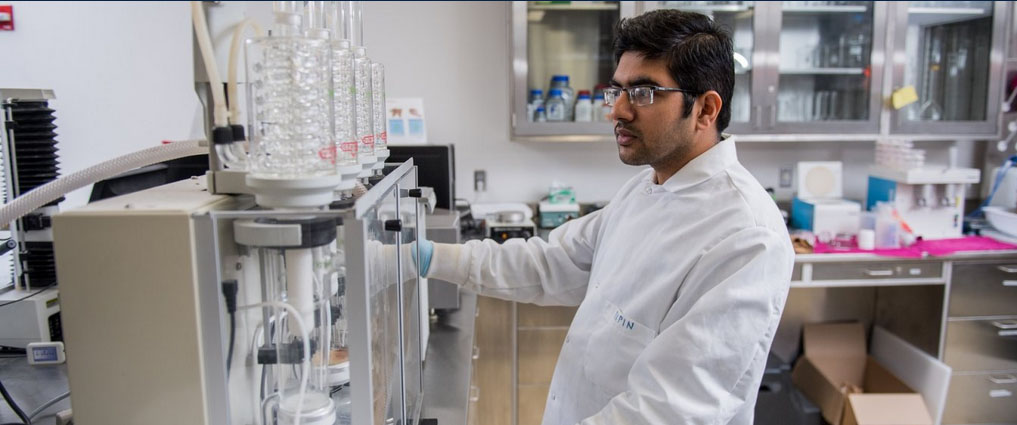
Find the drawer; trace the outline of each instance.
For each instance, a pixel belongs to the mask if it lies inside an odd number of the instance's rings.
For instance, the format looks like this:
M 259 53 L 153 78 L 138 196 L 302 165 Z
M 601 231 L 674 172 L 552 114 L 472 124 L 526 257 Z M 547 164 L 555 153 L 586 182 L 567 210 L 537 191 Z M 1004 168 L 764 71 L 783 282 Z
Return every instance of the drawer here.
M 935 278 L 942 277 L 942 262 L 909 262 L 851 263 L 813 263 L 812 280 L 863 280 L 896 279 Z
M 1017 370 L 1017 319 L 950 321 L 947 327 L 946 343 L 944 355 L 944 361 L 956 371 L 978 371 Z
M 1017 315 L 1017 264 L 994 265 L 988 264 L 955 264 L 951 285 L 949 315 L 952 317 Z
M 1008 373 L 981 374 L 969 375 L 954 375 L 951 379 L 942 424 L 947 425 L 970 424 L 990 424 L 1017 423 L 1017 371 Z

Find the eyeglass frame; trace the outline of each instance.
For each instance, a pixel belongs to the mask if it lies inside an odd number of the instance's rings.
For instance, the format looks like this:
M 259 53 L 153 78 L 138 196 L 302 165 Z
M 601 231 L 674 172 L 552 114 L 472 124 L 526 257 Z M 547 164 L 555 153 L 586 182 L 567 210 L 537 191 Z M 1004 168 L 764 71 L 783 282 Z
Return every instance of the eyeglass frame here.
M 614 106 L 623 91 L 628 94 L 630 101 L 634 106 L 645 106 L 652 105 L 654 101 L 654 93 L 658 91 L 669 92 L 680 92 L 695 95 L 701 94 L 692 90 L 686 89 L 646 85 L 638 86 L 626 88 L 620 87 L 608 87 L 604 89 L 604 103 L 609 106 Z M 649 100 L 647 103 L 643 104 L 632 102 L 633 97 L 634 99 L 633 91 L 639 89 L 650 89 Z M 617 96 L 614 96 L 614 101 L 609 101 L 608 90 L 618 90 Z

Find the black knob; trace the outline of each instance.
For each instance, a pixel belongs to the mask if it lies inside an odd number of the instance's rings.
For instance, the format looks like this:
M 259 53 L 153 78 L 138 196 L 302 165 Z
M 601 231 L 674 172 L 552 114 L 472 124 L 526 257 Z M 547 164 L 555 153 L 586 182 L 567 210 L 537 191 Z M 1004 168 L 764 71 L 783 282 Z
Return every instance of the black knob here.
M 423 195 L 422 190 L 418 188 L 414 188 L 416 189 L 410 189 L 408 192 L 408 196 L 414 198 L 421 198 Z
M 399 232 L 402 230 L 402 225 L 401 220 L 397 219 L 392 220 L 386 220 L 384 223 L 384 228 L 386 231 Z

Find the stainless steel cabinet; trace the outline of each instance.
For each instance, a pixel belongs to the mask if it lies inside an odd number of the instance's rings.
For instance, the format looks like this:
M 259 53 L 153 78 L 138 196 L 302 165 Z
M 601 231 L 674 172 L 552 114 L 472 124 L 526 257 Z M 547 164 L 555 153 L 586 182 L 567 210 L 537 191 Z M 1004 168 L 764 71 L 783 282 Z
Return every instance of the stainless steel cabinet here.
M 1003 83 L 1003 62 L 1009 30 L 1007 23 L 1012 2 L 972 1 L 924 1 L 920 2 L 894 2 L 894 24 L 893 51 L 901 53 L 893 56 L 893 75 L 894 88 L 915 87 L 919 100 L 898 110 L 891 109 L 893 133 L 944 134 L 997 134 Z
M 607 83 L 612 76 L 614 67 L 612 52 L 613 28 L 620 18 L 635 15 L 635 2 L 586 2 L 579 4 L 549 4 L 545 2 L 514 1 L 509 4 L 512 23 L 511 48 L 512 54 L 511 117 L 513 138 L 524 139 L 536 137 L 553 141 L 588 141 L 610 139 L 612 125 L 607 122 L 574 122 L 570 119 L 562 122 L 536 122 L 529 107 L 530 89 L 540 89 L 544 97 L 549 96 L 549 83 L 554 75 L 565 75 L 569 77 L 568 85 L 574 90 L 573 96 L 578 95 L 579 90 L 594 91 L 597 85 Z M 593 117 L 599 115 L 600 105 L 594 105 Z
M 512 2 L 512 137 L 517 140 L 552 141 L 580 141 L 611 140 L 610 123 L 530 122 L 527 109 L 529 89 L 541 89 L 546 96 L 551 75 L 570 72 L 574 89 L 592 90 L 597 83 L 606 83 L 614 69 L 609 45 L 615 20 L 653 9 L 673 8 L 707 14 L 733 32 L 736 80 L 729 131 L 743 136 L 741 140 L 871 140 L 882 137 L 905 136 L 915 138 L 998 137 L 999 115 L 1004 86 L 1003 69 L 1012 27 L 1013 2 L 910 2 L 812 1 L 754 2 L 657 1 L 653 2 L 579 2 L 568 5 L 546 5 L 541 2 Z M 889 101 L 895 90 L 914 86 L 919 100 L 896 111 Z
M 1017 279 L 1017 267 L 1010 261 L 957 262 L 953 264 L 943 359 L 953 370 L 943 421 L 946 425 L 959 424 L 1017 423 L 1017 305 L 1014 301 L 1017 286 L 1010 286 L 1011 279 Z

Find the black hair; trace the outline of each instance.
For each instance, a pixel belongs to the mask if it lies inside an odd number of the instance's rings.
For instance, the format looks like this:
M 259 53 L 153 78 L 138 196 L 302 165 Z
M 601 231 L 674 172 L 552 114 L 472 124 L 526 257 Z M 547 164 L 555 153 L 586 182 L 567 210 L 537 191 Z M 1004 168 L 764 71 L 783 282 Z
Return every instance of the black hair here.
M 638 52 L 648 59 L 665 59 L 671 75 L 680 88 L 692 91 L 692 93 L 683 93 L 684 103 L 683 119 L 689 116 L 697 95 L 713 90 L 718 93 L 722 101 L 722 107 L 716 120 L 718 134 L 728 127 L 731 116 L 730 106 L 735 79 L 734 74 L 733 43 L 729 32 L 705 15 L 668 9 L 650 11 L 634 18 L 622 19 L 616 27 L 614 43 L 614 59 L 616 66 L 624 52 Z

